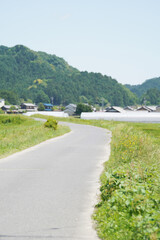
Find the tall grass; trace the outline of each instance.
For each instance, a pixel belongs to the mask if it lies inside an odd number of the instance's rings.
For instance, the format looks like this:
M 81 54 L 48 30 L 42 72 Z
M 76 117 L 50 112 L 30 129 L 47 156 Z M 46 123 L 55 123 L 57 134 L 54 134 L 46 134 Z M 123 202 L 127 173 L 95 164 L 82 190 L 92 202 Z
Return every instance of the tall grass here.
M 113 131 L 113 135 L 111 147 L 111 153 L 110 160 L 106 163 L 104 172 L 101 178 L 102 183 L 101 190 L 101 198 L 94 215 L 97 222 L 97 228 L 100 238 L 105 239 L 160 239 L 160 174 L 159 160 L 160 152 L 159 145 L 155 143 L 156 137 L 150 136 L 150 134 L 143 131 L 143 125 L 137 127 L 134 123 L 131 127 L 131 124 L 122 123 L 117 125 Z
M 160 146 L 160 124 L 154 124 L 132 123 L 108 121 L 88 120 L 83 120 L 71 118 L 62 118 L 60 120 L 78 123 L 94 125 L 95 126 L 106 128 L 112 131 L 111 152 L 109 161 L 105 163 L 104 171 L 101 177 L 101 195 L 94 214 L 93 217 L 96 221 L 98 234 L 101 239 L 112 240 L 118 239 L 123 240 L 138 240 L 142 239 L 147 240 L 156 240 L 160 239 Z
M 23 116 L 5 115 L 0 115 L 0 158 L 4 157 L 16 152 L 27 148 L 37 144 L 48 139 L 65 134 L 65 133 L 70 131 L 68 127 L 64 126 L 58 126 L 58 129 L 55 131 L 52 129 L 44 127 L 44 123 L 37 121 L 34 120 L 28 117 Z

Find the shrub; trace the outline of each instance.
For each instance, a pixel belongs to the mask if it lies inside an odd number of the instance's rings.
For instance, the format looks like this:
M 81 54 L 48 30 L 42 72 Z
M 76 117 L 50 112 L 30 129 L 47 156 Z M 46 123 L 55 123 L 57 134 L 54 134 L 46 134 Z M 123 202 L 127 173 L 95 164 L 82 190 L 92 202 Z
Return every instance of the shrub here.
M 42 104 L 44 103 L 39 103 L 38 107 L 38 111 L 44 111 L 45 109 L 44 105 Z
M 54 119 L 51 118 L 47 120 L 44 125 L 46 126 L 44 127 L 53 128 L 55 130 L 56 130 L 58 126 L 58 122 Z
M 13 110 L 17 110 L 16 106 L 12 105 L 10 108 L 11 112 Z
M 82 104 L 84 103 L 79 103 L 77 106 L 76 110 L 76 114 L 79 115 L 83 112 L 92 112 L 92 107 L 90 105 Z
M 60 109 L 59 108 L 58 106 L 53 106 L 52 111 L 56 111 Z

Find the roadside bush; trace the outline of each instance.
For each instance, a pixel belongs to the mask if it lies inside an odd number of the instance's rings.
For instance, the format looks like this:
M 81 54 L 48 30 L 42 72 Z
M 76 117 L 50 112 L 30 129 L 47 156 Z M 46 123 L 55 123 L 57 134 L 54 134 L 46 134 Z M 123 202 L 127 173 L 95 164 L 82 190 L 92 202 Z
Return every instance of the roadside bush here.
M 51 118 L 47 120 L 44 125 L 45 127 L 52 128 L 55 130 L 56 130 L 58 126 L 58 122 L 54 119 Z

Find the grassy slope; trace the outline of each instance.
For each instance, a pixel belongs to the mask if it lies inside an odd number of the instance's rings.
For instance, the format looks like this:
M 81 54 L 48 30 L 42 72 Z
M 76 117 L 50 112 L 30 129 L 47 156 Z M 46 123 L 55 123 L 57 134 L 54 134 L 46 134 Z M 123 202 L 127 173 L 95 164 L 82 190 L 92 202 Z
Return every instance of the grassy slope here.
M 59 128 L 55 131 L 49 128 L 44 128 L 44 123 L 37 121 L 34 120 L 28 117 L 20 116 L 13 116 L 0 115 L 0 158 L 2 158 L 7 156 L 18 151 L 28 148 L 39 143 L 48 139 L 56 137 L 64 134 L 70 131 L 68 127 L 60 126 L 57 127 Z M 12 120 L 7 120 L 5 119 L 10 119 Z
M 160 139 L 160 132 L 159 125 L 154 125 L 154 126 L 147 124 L 144 128 L 143 124 L 133 124 L 119 123 L 112 129 L 113 135 L 111 147 L 111 152 L 110 161 L 106 162 L 105 170 L 101 178 L 102 182 L 101 191 L 101 200 L 97 207 L 96 212 L 94 216 L 98 223 L 97 227 L 99 235 L 102 239 L 160 239 L 160 191 L 159 187 L 160 175 L 159 158 L 160 152 L 158 142 Z M 157 133 L 154 135 L 152 130 L 157 128 Z
M 78 123 L 89 124 L 101 127 L 106 128 L 112 131 L 111 153 L 110 160 L 105 165 L 105 169 L 101 177 L 101 198 L 97 206 L 93 217 L 97 222 L 97 230 L 101 239 L 106 239 L 110 240 L 117 239 L 136 239 L 150 239 L 155 240 L 160 239 L 160 190 L 159 186 L 160 178 L 160 151 L 159 147 L 160 139 L 160 124 L 152 124 L 132 123 L 108 121 L 85 120 L 75 119 L 73 118 L 65 119 L 64 118 L 60 120 Z

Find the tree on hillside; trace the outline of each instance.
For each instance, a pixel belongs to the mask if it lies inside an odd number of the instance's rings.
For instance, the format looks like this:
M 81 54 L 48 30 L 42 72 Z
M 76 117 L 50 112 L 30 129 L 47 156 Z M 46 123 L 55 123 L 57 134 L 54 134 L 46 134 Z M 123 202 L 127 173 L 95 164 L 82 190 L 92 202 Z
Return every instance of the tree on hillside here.
M 141 100 L 143 103 L 144 99 L 145 99 L 147 103 L 147 105 L 159 105 L 160 103 L 160 90 L 159 90 L 155 88 L 147 90 L 147 92 L 142 96 Z
M 88 103 L 88 101 L 87 97 L 83 96 L 80 96 L 79 99 L 80 102 L 83 103 Z
M 36 95 L 34 100 L 35 100 L 36 103 L 40 103 L 41 102 L 46 103 L 50 103 L 50 100 L 48 96 L 41 90 L 40 90 L 38 91 L 37 91 Z
M 12 92 L 13 91 L 4 90 L 0 90 L 0 98 L 6 99 L 5 100 L 6 103 L 15 105 L 20 103 L 20 100 L 16 93 Z

